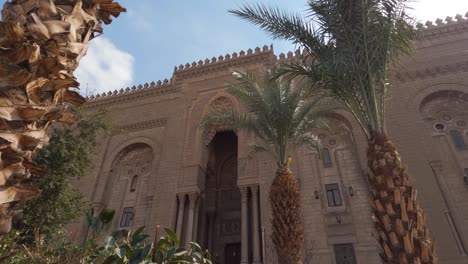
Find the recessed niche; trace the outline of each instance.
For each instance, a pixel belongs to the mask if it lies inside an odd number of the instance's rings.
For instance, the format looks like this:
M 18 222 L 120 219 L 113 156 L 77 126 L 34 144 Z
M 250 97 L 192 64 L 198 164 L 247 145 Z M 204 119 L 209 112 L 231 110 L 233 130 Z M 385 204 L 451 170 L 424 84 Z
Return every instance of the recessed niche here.
M 453 118 L 449 115 L 446 114 L 442 116 L 442 119 L 445 121 L 449 121 Z
M 439 131 L 443 131 L 445 129 L 445 125 L 440 123 L 438 123 L 434 125 L 434 128 Z
M 464 127 L 466 126 L 466 122 L 464 120 L 461 120 L 457 121 L 456 125 L 457 123 L 457 126 Z

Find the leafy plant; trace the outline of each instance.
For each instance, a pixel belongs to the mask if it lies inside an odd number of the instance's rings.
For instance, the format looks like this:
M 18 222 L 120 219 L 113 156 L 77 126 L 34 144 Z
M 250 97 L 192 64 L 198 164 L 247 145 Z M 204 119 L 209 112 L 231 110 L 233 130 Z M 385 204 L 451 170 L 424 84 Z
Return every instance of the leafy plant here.
M 211 257 L 207 251 L 203 251 L 199 244 L 194 242 L 190 242 L 190 249 L 187 250 L 183 248 L 180 248 L 180 242 L 177 237 L 177 236 L 171 229 L 165 228 L 166 236 L 160 238 L 156 245 L 155 255 L 153 261 L 158 264 L 181 263 L 206 264 L 210 264 L 212 263 L 210 259 Z
M 113 232 L 111 236 L 107 237 L 103 246 L 97 249 L 94 254 L 89 257 L 88 260 L 91 264 L 97 256 L 104 255 L 108 257 L 101 264 L 113 263 L 120 264 L 130 264 L 149 263 L 150 253 L 153 244 L 144 241 L 150 236 L 142 233 L 145 227 L 144 226 L 139 228 L 132 234 L 132 232 L 128 230 L 120 230 Z
M 87 222 L 92 231 L 92 239 L 96 239 L 102 232 L 108 230 L 110 227 L 115 215 L 115 211 L 116 210 L 112 209 L 105 208 L 101 210 L 98 215 L 94 216 L 94 208 L 91 208 L 86 215 Z
M 49 168 L 47 174 L 41 177 L 33 177 L 32 183 L 42 190 L 42 194 L 37 198 L 19 205 L 21 212 L 18 217 L 14 219 L 13 228 L 27 231 L 23 234 L 31 241 L 35 240 L 38 235 L 47 238 L 58 231 L 63 230 L 64 226 L 74 221 L 85 213 L 84 211 L 88 204 L 77 189 L 73 186 L 71 181 L 75 178 L 84 177 L 93 166 L 93 160 L 95 156 L 97 142 L 96 136 L 103 131 L 108 133 L 111 129 L 111 124 L 106 111 L 102 110 L 91 114 L 83 114 L 80 109 L 75 108 L 70 110 L 81 121 L 70 127 L 59 127 L 54 130 L 50 139 L 48 146 L 40 150 L 35 158 L 36 162 Z
M 207 251 L 204 252 L 198 244 L 193 242 L 190 243 L 190 249 L 179 248 L 181 242 L 177 239 L 177 235 L 170 229 L 165 228 L 166 236 L 158 239 L 154 249 L 152 243 L 147 243 L 148 235 L 143 233 L 145 228 L 143 225 L 134 232 L 127 230 L 119 230 L 112 233 L 105 241 L 104 245 L 98 249 L 87 259 L 88 263 L 94 263 L 98 257 L 105 256 L 102 264 L 108 264 L 112 263 L 119 264 L 147 264 L 151 263 L 162 264 L 211 264 L 210 256 Z
M 75 264 L 82 263 L 85 259 L 94 249 L 87 247 L 83 247 L 73 244 L 65 234 L 59 233 L 54 235 L 54 239 L 50 239 L 44 243 L 36 243 L 35 245 L 29 246 L 23 243 L 28 236 L 27 234 L 26 237 L 22 231 L 12 231 L 4 237 L 0 243 L 0 263 L 19 264 L 59 264 L 66 263 Z

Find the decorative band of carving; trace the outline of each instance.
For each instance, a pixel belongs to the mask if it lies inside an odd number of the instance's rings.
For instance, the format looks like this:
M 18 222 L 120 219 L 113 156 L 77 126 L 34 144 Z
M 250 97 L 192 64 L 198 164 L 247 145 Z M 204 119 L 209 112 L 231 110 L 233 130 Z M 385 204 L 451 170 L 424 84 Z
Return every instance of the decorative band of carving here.
M 120 134 L 126 132 L 140 131 L 154 128 L 161 127 L 165 126 L 167 122 L 167 118 L 161 118 L 159 119 L 158 119 L 129 124 L 121 126 L 118 127 L 118 131 L 115 133 Z
M 459 72 L 464 72 L 468 71 L 468 61 L 462 62 L 457 63 L 438 66 L 423 69 L 409 72 L 399 73 L 395 74 L 396 79 L 402 82 L 406 82 L 420 79 L 424 79 L 434 77 L 438 75 L 444 75 Z

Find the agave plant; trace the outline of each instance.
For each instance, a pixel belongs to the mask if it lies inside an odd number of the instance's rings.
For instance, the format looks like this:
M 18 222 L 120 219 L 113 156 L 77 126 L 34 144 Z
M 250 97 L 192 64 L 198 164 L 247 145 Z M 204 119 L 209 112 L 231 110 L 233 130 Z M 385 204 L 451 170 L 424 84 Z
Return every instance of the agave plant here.
M 307 10 L 308 15 L 304 20 L 300 15 L 292 14 L 264 5 L 247 5 L 231 12 L 269 32 L 275 38 L 290 40 L 304 49 L 304 57 L 283 65 L 279 71 L 280 76 L 297 79 L 314 86 L 343 104 L 353 115 L 364 131 L 368 141 L 368 175 L 371 205 L 374 211 L 373 217 L 377 231 L 377 237 L 382 249 L 382 258 L 387 263 L 438 263 L 434 244 L 425 225 L 423 210 L 418 204 L 416 187 L 409 176 L 394 145 L 387 135 L 385 123 L 385 98 L 390 86 L 389 75 L 392 64 L 397 62 L 400 55 L 411 52 L 415 34 L 412 18 L 406 14 L 406 0 L 309 0 Z
M 79 93 L 70 89 L 79 85 L 73 74 L 80 60 L 86 53 L 90 41 L 102 32 L 102 23 L 108 24 L 125 9 L 111 0 L 13 0 L 5 2 L 2 12 L 2 20 L 0 24 L 0 117 L 1 121 L 0 130 L 0 235 L 9 231 L 13 212 L 12 203 L 33 198 L 40 192 L 37 188 L 27 183 L 31 175 L 40 175 L 46 173 L 46 168 L 39 166 L 32 162 L 33 152 L 47 141 L 47 129 L 52 121 L 60 121 L 69 124 L 74 122 L 74 118 L 63 111 L 68 104 L 81 105 L 85 100 Z

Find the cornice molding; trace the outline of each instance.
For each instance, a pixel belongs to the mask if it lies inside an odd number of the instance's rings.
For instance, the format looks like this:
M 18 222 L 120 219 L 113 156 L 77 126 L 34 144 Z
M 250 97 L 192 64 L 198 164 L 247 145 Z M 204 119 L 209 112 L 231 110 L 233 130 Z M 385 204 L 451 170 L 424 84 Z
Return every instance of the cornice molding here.
M 140 122 L 134 123 L 118 126 L 118 128 L 115 134 L 122 134 L 126 132 L 130 132 L 146 130 L 154 128 L 165 127 L 167 122 L 167 118 L 160 118 L 158 119 L 151 120 Z
M 451 64 L 441 65 L 426 68 L 417 70 L 404 72 L 400 73 L 396 73 L 394 76 L 397 80 L 403 83 L 418 80 L 436 77 L 459 72 L 468 72 L 468 61 L 463 62 L 459 62 Z

